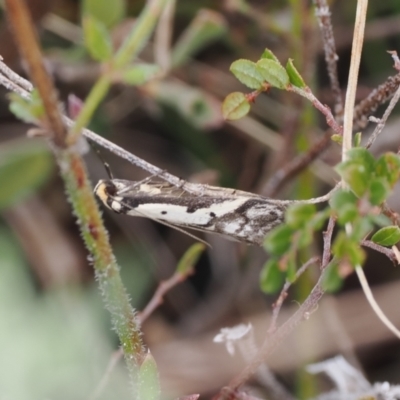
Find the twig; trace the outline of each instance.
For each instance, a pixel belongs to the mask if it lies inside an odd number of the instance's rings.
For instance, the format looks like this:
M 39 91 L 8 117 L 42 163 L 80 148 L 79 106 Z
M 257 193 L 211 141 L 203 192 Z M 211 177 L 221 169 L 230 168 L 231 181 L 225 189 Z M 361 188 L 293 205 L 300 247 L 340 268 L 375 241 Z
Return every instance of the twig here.
M 388 206 L 387 202 L 384 202 L 381 207 L 381 209 L 384 215 L 391 219 L 392 223 L 400 227 L 400 218 L 399 214 L 394 211 Z
M 138 316 L 142 324 L 154 311 L 163 301 L 165 294 L 175 286 L 184 281 L 189 275 L 193 273 L 193 269 L 191 269 L 186 272 L 188 273 L 183 274 L 179 272 L 175 272 L 170 278 L 164 281 L 160 282 L 159 286 L 153 295 L 151 299 L 142 312 L 140 312 Z
M 382 117 L 379 121 L 373 132 L 370 137 L 365 147 L 368 149 L 374 142 L 380 134 L 385 126 L 387 120 L 400 98 L 400 85 L 399 85 L 394 95 L 389 104 Z
M 319 26 L 322 34 L 322 38 L 324 46 L 325 60 L 327 64 L 327 70 L 330 81 L 331 89 L 334 100 L 335 107 L 334 108 L 336 116 L 341 115 L 343 111 L 343 102 L 337 72 L 337 63 L 338 57 L 336 53 L 335 38 L 334 40 L 333 30 L 331 22 L 331 14 L 326 0 L 313 0 L 316 8 L 315 14 L 318 20 Z
M 246 368 L 230 382 L 229 387 L 222 389 L 214 398 L 214 400 L 228 400 L 227 393 L 233 393 L 256 372 L 260 365 L 265 362 L 267 356 L 271 354 L 286 338 L 297 326 L 303 320 L 308 319 L 311 313 L 315 310 L 317 305 L 324 293 L 322 283 L 324 278 L 323 274 L 326 267 L 329 263 L 331 242 L 332 235 L 335 223 L 335 219 L 331 217 L 328 224 L 327 230 L 324 235 L 324 251 L 321 263 L 321 275 L 314 287 L 307 298 L 295 313 L 282 325 L 270 335 L 265 340 L 258 354 Z
M 326 268 L 330 261 L 331 253 L 331 246 L 332 236 L 336 221 L 335 217 L 331 216 L 328 223 L 327 229 L 323 234 L 324 243 L 323 254 L 321 264 L 321 270 L 323 270 Z
M 396 256 L 395 252 L 387 247 L 381 246 L 369 240 L 362 240 L 360 245 L 370 248 L 383 254 L 386 256 L 391 260 L 394 265 L 398 265 L 399 263 Z
M 299 324 L 303 320 L 307 319 L 312 312 L 315 311 L 317 305 L 324 293 L 322 286 L 322 282 L 323 276 L 321 276 L 307 298 L 295 313 L 269 337 L 265 341 L 258 354 L 248 366 L 229 383 L 229 388 L 234 391 L 251 377 L 256 372 L 259 367 L 266 359 L 288 336 Z M 220 399 L 225 399 L 222 392 L 215 398 Z
M 380 85 L 375 89 L 363 100 L 354 108 L 354 129 L 358 129 L 366 127 L 368 123 L 368 117 L 374 113 L 378 108 L 380 106 L 388 101 L 394 94 L 397 90 L 400 84 L 400 74 L 398 74 L 387 78 L 386 82 Z
M 6 66 L 7 65 L 2 62 L 1 63 L 0 71 L 11 81 L 18 85 L 19 86 L 23 89 L 29 92 L 33 91 L 33 85 L 27 80 L 23 78 L 16 73 L 11 69 Z M 3 59 L 0 55 L 0 61 L 4 61 L 3 60 Z
M 343 129 L 336 121 L 329 107 L 323 104 L 319 101 L 308 87 L 304 88 L 298 88 L 290 84 L 286 90 L 296 93 L 301 96 L 304 97 L 310 101 L 316 109 L 318 109 L 325 117 L 327 123 L 329 127 L 331 127 L 334 132 L 340 135 L 343 133 Z
M 184 188 L 187 192 L 195 194 L 204 194 L 204 186 L 199 185 L 185 181 L 159 168 L 136 156 L 110 141 L 88 129 L 84 128 L 82 131 L 83 136 L 105 148 L 111 152 L 124 159 L 136 166 L 145 170 L 151 174 L 159 177 L 171 184 L 178 187 Z M 24 99 L 30 99 L 30 92 L 16 83 L 22 80 L 28 82 L 18 75 L 14 73 L 14 75 L 19 78 L 15 81 L 10 81 L 7 77 L 9 71 L 12 71 L 0 60 L 0 84 L 7 88 L 7 89 L 17 93 Z M 63 114 L 62 118 L 67 127 L 70 127 L 74 125 L 74 121 Z
M 318 157 L 319 157 L 324 150 L 331 144 L 331 131 L 327 131 L 321 139 L 314 144 L 306 153 L 298 155 L 291 161 L 286 164 L 275 173 L 272 176 L 266 183 L 264 187 L 261 191 L 261 194 L 267 197 L 274 197 L 276 194 L 287 181 L 300 173 Z
M 287 280 L 285 283 L 277 300 L 273 305 L 273 309 L 271 321 L 270 326 L 267 333 L 271 334 L 276 331 L 276 324 L 282 305 L 288 294 L 288 291 L 291 285 L 297 281 L 297 280 L 311 265 L 320 261 L 319 256 L 313 257 L 304 264 L 296 271 L 295 278 L 293 282 Z

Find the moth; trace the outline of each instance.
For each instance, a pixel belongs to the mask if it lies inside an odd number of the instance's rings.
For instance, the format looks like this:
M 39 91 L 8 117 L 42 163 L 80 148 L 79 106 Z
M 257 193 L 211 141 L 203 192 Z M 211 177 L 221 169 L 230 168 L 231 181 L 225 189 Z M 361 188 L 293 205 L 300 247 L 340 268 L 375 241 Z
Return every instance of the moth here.
M 248 192 L 205 185 L 199 185 L 204 189 L 202 195 L 196 195 L 165 182 L 154 181 L 150 179 L 138 182 L 117 179 L 99 180 L 94 190 L 95 193 L 105 206 L 117 213 L 148 218 L 178 229 L 187 228 L 223 235 L 228 238 L 252 244 L 261 245 L 265 236 L 270 230 L 283 222 L 285 210 L 293 201 L 274 200 Z

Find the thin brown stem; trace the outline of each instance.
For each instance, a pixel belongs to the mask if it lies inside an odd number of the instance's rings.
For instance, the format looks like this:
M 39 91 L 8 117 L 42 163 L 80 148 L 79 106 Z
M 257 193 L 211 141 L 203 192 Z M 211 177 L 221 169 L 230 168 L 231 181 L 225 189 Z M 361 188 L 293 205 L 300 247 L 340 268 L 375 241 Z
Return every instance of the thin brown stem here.
M 175 286 L 187 279 L 188 276 L 193 273 L 193 268 L 186 272 L 188 273 L 183 274 L 179 272 L 174 273 L 170 278 L 164 281 L 160 282 L 158 287 L 153 296 L 142 312 L 140 312 L 138 316 L 142 324 L 154 311 L 163 301 L 165 294 Z
M 307 298 L 295 313 L 282 325 L 273 333 L 266 338 L 258 354 L 246 368 L 230 382 L 229 387 L 221 390 L 219 394 L 214 397 L 215 400 L 227 399 L 226 393 L 236 392 L 239 387 L 244 383 L 256 372 L 259 367 L 266 359 L 287 337 L 303 320 L 308 319 L 311 313 L 315 310 L 317 305 L 324 293 L 322 285 L 323 279 L 323 272 L 329 262 L 331 251 L 331 239 L 335 223 L 335 219 L 331 217 L 328 224 L 327 230 L 324 234 L 324 250 L 321 265 L 322 274 Z
M 334 227 L 335 227 L 336 219 L 335 217 L 331 216 L 328 223 L 327 229 L 323 234 L 324 243 L 323 254 L 321 264 L 321 270 L 323 270 L 326 268 L 330 261 L 331 253 L 331 244 Z
M 266 358 L 278 348 L 280 344 L 284 341 L 303 320 L 308 319 L 311 313 L 315 310 L 317 305 L 324 293 L 322 286 L 322 274 L 318 281 L 307 298 L 294 314 L 270 336 L 266 339 L 258 354 L 248 366 L 229 383 L 229 388 L 234 391 L 235 390 L 249 379 L 257 370 L 261 364 L 265 362 Z M 216 398 L 221 399 L 225 398 L 221 392 Z
M 386 247 L 381 246 L 369 240 L 362 240 L 360 244 L 365 247 L 366 247 L 370 248 L 387 256 L 394 265 L 398 265 L 398 261 L 396 255 L 393 250 Z
M 294 282 L 286 281 L 279 296 L 277 300 L 273 305 L 273 309 L 271 321 L 270 326 L 267 333 L 271 334 L 275 332 L 277 328 L 276 325 L 279 314 L 284 301 L 288 295 L 288 291 L 292 284 L 296 282 L 297 280 L 311 265 L 320 261 L 319 257 L 315 256 L 310 259 L 297 270 L 295 276 Z
M 272 176 L 266 183 L 263 189 L 261 190 L 261 194 L 267 197 L 274 197 L 281 188 L 291 179 L 299 174 L 317 158 L 319 157 L 324 150 L 328 148 L 331 143 L 331 131 L 327 131 L 308 151 L 295 157 L 294 159 L 286 164 L 275 173 Z
M 389 104 L 382 117 L 379 121 L 373 132 L 370 137 L 365 147 L 368 149 L 374 142 L 380 134 L 384 128 L 388 118 L 393 110 L 395 106 L 398 102 L 400 98 L 400 84 Z
M 342 135 L 343 133 L 343 127 L 338 124 L 335 119 L 332 113 L 330 108 L 326 105 L 323 104 L 319 101 L 308 87 L 304 88 L 298 88 L 290 84 L 287 89 L 288 91 L 292 91 L 309 100 L 315 108 L 321 112 L 325 117 L 327 123 L 330 128 L 337 134 Z
M 5 2 L 8 16 L 10 20 L 14 35 L 19 48 L 28 66 L 30 75 L 41 97 L 46 114 L 48 127 L 54 136 L 53 139 L 55 144 L 59 147 L 64 147 L 67 134 L 67 130 L 64 125 L 59 110 L 57 93 L 49 76 L 45 68 L 39 45 L 38 37 L 28 10 L 23 0 L 6 0 Z
M 400 84 L 400 74 L 398 74 L 387 78 L 386 82 L 380 85 L 375 89 L 363 100 L 356 105 L 354 109 L 354 129 L 361 129 L 366 127 L 368 123 L 368 117 L 372 115 L 378 108 L 380 106 L 388 101 L 394 94 L 397 90 Z
M 390 208 L 386 202 L 384 202 L 381 207 L 383 214 L 387 216 L 392 222 L 394 224 L 400 227 L 400 218 L 399 214 L 394 211 Z
M 331 14 L 326 0 L 313 0 L 316 8 L 315 12 L 319 25 L 321 31 L 328 74 L 330 81 L 331 89 L 334 100 L 335 106 L 334 108 L 336 116 L 343 114 L 343 102 L 337 72 L 337 65 L 338 57 L 336 53 L 336 48 L 331 21 Z

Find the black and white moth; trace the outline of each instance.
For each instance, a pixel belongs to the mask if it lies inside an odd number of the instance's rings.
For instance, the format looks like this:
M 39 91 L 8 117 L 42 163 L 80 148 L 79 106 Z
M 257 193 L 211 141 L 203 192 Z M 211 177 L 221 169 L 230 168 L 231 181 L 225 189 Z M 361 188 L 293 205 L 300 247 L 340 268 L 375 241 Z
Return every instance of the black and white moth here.
M 111 179 L 109 180 L 100 180 L 94 190 L 99 199 L 109 208 L 117 213 L 148 218 L 174 227 L 195 229 L 201 231 L 219 234 L 229 238 L 253 244 L 261 245 L 265 236 L 270 230 L 283 222 L 285 209 L 294 201 L 286 201 L 269 199 L 255 194 L 237 190 L 203 185 L 204 193 L 198 196 L 165 182 L 156 182 L 150 181 L 134 182 L 126 180 Z

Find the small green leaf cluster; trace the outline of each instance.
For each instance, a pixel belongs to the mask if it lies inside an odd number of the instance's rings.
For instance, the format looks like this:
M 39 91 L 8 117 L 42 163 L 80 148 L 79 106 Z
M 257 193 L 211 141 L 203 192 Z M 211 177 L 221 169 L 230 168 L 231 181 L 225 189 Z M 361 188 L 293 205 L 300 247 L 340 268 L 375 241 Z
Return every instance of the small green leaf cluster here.
M 288 60 L 286 67 L 282 66 L 278 59 L 269 49 L 265 49 L 259 60 L 255 62 L 245 59 L 239 59 L 231 64 L 230 70 L 238 80 L 249 88 L 260 92 L 268 90 L 271 86 L 283 90 L 288 89 L 290 85 L 300 88 L 305 88 L 306 86 L 303 79 L 296 69 L 291 59 Z M 249 112 L 251 99 L 242 92 L 235 92 L 227 96 L 223 103 L 222 109 L 224 118 L 232 120 L 241 118 Z
M 350 150 L 347 154 L 347 159 L 335 168 L 352 191 L 358 198 L 364 198 L 372 205 L 380 205 L 387 197 L 400 176 L 400 158 L 393 153 L 389 153 L 383 154 L 380 158 L 376 160 L 369 151 L 364 148 L 357 147 Z
M 362 265 L 365 258 L 365 254 L 359 243 L 373 230 L 375 225 L 384 227 L 372 236 L 371 240 L 377 244 L 384 246 L 392 246 L 400 240 L 400 229 L 396 226 L 384 226 L 391 223 L 384 215 L 380 214 L 380 210 L 377 206 L 381 205 L 386 199 L 400 176 L 400 158 L 392 152 L 384 154 L 376 160 L 366 148 L 357 147 L 350 150 L 347 154 L 347 160 L 335 167 L 348 186 L 350 190 L 339 190 L 335 192 L 330 201 L 333 214 L 337 217 L 338 225 L 344 228 L 349 222 L 352 227 L 351 233 L 347 234 L 344 229 L 339 232 L 332 247 L 333 255 L 339 259 L 346 259 L 351 266 Z
M 329 207 L 322 211 L 317 212 L 314 205 L 306 204 L 298 204 L 291 207 L 287 210 L 284 223 L 272 230 L 266 238 L 264 245 L 271 257 L 264 267 L 261 273 L 261 287 L 264 292 L 269 293 L 277 292 L 285 279 L 291 282 L 295 280 L 297 268 L 296 264 L 298 251 L 311 244 L 315 232 L 321 229 L 330 215 L 337 220 L 338 230 L 331 247 L 333 257 L 326 269 L 324 276 L 324 289 L 329 290 L 335 290 L 339 288 L 343 279 L 343 274 L 339 269 L 339 265 L 346 265 L 352 268 L 358 265 L 362 265 L 365 259 L 365 253 L 361 246 L 362 241 L 374 230 L 375 226 L 382 227 L 372 236 L 371 241 L 381 246 L 392 246 L 400 241 L 400 227 L 390 225 L 390 220 L 381 213 L 379 206 L 385 201 L 393 187 L 400 177 L 400 157 L 392 153 L 386 153 L 376 160 L 366 149 L 358 147 L 348 151 L 347 160 L 335 167 L 350 189 L 336 189 L 329 202 Z M 346 225 L 351 224 L 351 232 L 346 232 Z
M 264 266 L 261 272 L 260 281 L 261 289 L 266 293 L 274 293 L 280 289 L 285 279 L 293 283 L 296 279 L 298 251 L 304 249 L 312 243 L 315 232 L 321 229 L 329 216 L 329 209 L 317 212 L 315 205 L 309 204 L 297 204 L 292 206 L 287 210 L 284 223 L 272 230 L 267 236 L 264 243 L 264 247 L 270 255 L 270 258 Z

